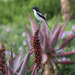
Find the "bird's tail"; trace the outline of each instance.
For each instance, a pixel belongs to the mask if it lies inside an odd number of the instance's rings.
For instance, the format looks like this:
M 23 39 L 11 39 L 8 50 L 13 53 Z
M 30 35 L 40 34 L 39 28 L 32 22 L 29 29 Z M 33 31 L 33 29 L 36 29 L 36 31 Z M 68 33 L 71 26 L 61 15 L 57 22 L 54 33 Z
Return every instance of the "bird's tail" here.
M 46 25 L 48 26 L 47 20 L 45 20 Z

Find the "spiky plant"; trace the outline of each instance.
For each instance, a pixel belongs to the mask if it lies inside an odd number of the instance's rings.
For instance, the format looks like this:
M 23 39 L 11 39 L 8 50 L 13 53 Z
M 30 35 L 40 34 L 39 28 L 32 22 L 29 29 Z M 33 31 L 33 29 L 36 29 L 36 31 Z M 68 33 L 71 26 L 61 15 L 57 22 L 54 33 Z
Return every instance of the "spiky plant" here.
M 65 56 L 66 58 L 66 56 L 75 54 L 75 52 L 62 52 L 63 50 L 72 39 L 75 38 L 75 34 L 72 34 L 67 38 L 66 39 L 58 48 L 57 50 L 56 47 L 61 39 L 62 33 L 63 35 L 64 30 L 70 19 L 70 16 L 68 17 L 64 24 L 61 24 L 58 28 L 58 21 L 60 16 L 58 16 L 56 23 L 53 28 L 52 30 L 48 31 L 48 28 L 45 22 L 43 21 L 41 25 L 41 27 L 40 29 L 38 25 L 36 25 L 36 24 L 32 18 L 30 14 L 29 14 L 31 26 L 32 28 L 32 35 L 28 28 L 26 24 L 25 27 L 25 28 L 28 34 L 28 39 L 29 37 L 28 41 L 29 39 L 29 44 L 31 48 L 33 53 L 34 53 L 34 60 L 35 64 L 37 64 L 37 67 L 36 67 L 32 68 L 32 75 L 38 75 L 38 71 L 37 68 L 41 63 L 41 67 L 39 69 L 41 68 L 42 70 L 42 75 L 57 75 L 57 65 L 58 63 L 65 64 L 75 64 L 75 62 L 69 61 L 67 60 L 63 61 L 59 61 L 58 62 L 57 57 L 61 57 Z M 57 53 L 58 51 L 58 55 Z
M 6 50 L 4 41 L 2 41 L 2 47 L 0 49 L 0 75 L 27 75 L 27 66 L 31 53 L 31 51 L 30 51 L 27 53 L 26 53 L 25 57 L 21 60 L 23 54 L 23 50 L 18 56 L 15 57 L 17 58 L 13 57 L 13 51 L 11 47 L 10 52 L 10 57 L 6 62 L 6 56 L 5 52 Z
M 0 48 L 0 75 L 27 75 L 27 65 L 28 65 L 31 54 L 34 54 L 34 64 L 31 70 L 31 75 L 38 75 L 38 72 L 41 68 L 42 70 L 42 71 L 41 75 L 57 75 L 57 64 L 75 64 L 75 62 L 68 60 L 60 61 L 56 59 L 59 57 L 61 57 L 66 56 L 64 57 L 75 54 L 75 52 L 62 52 L 63 50 L 72 39 L 75 38 L 75 34 L 72 34 L 67 38 L 66 39 L 57 49 L 56 47 L 59 42 L 60 39 L 61 41 L 61 37 L 64 31 L 64 29 L 68 23 L 70 18 L 69 16 L 67 20 L 65 23 L 66 24 L 61 24 L 58 28 L 58 24 L 59 16 L 58 17 L 56 23 L 53 28 L 52 30 L 48 31 L 48 28 L 45 22 L 42 22 L 41 27 L 41 28 L 37 25 L 36 24 L 32 18 L 30 14 L 29 16 L 32 29 L 32 34 L 31 32 L 28 28 L 26 24 L 25 27 L 27 34 L 28 32 L 28 36 L 29 48 L 30 48 L 28 52 L 25 54 L 24 58 L 22 58 L 23 52 L 23 50 L 18 56 L 14 57 L 13 54 L 14 53 L 12 47 L 10 50 L 10 55 L 9 60 L 8 58 L 6 62 L 6 56 L 5 52 L 6 50 L 4 42 L 2 42 L 2 48 Z

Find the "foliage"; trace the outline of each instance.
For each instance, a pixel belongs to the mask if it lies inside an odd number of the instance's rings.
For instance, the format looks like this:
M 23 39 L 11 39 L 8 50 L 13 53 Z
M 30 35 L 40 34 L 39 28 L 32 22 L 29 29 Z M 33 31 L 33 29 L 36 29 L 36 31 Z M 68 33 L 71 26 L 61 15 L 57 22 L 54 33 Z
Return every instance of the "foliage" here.
M 45 22 L 43 22 L 41 28 L 42 26 L 42 29 L 38 29 L 40 28 L 35 24 L 35 22 L 29 14 L 30 20 L 30 21 L 32 29 L 32 34 L 27 25 L 25 25 L 25 27 L 28 37 L 28 43 L 27 47 L 28 47 L 29 44 L 29 49 L 27 48 L 25 47 L 24 50 L 27 49 L 27 54 L 25 51 L 24 56 L 22 56 L 23 54 L 23 49 L 20 48 L 21 52 L 18 56 L 16 56 L 18 55 L 14 56 L 14 53 L 20 50 L 18 48 L 14 50 L 18 50 L 14 52 L 13 50 L 12 52 L 12 48 L 9 52 L 10 54 L 8 61 L 7 59 L 8 62 L 6 62 L 6 59 L 4 62 L 8 64 L 7 65 L 8 70 L 7 68 L 6 73 L 8 73 L 8 75 L 14 74 L 14 75 L 18 74 L 19 75 L 24 75 L 24 74 L 28 75 L 26 74 L 30 75 L 29 72 L 32 72 L 33 75 L 33 73 L 37 73 L 37 71 L 41 68 L 40 72 L 39 70 L 39 75 L 40 75 L 42 68 L 43 68 L 46 75 L 47 75 L 45 71 L 46 70 L 48 70 L 48 74 L 49 72 L 50 71 L 54 72 L 56 69 L 54 68 L 58 65 L 55 64 L 72 64 L 70 65 L 75 64 L 75 62 L 73 62 L 70 60 L 68 60 L 66 56 L 72 55 L 75 54 L 75 52 L 64 52 L 68 50 L 68 48 L 65 50 L 62 49 L 67 46 L 71 40 L 75 38 L 75 34 L 72 33 L 72 34 L 59 45 L 58 43 L 60 43 L 57 41 L 61 40 L 61 36 L 64 31 L 64 29 L 66 25 L 67 23 L 68 25 L 69 19 L 62 25 L 60 24 L 58 27 L 59 15 L 56 21 L 56 23 L 52 29 L 51 31 L 52 33 L 49 32 L 47 26 Z M 0 49 L 1 52 L 0 52 L 2 55 L 0 63 L 2 63 L 2 65 L 5 65 L 1 62 L 3 62 L 3 60 L 2 57 L 6 58 L 5 57 L 5 55 L 3 56 L 3 52 L 4 54 L 6 47 L 5 49 L 5 45 L 3 41 L 2 43 L 2 47 Z M 71 70 L 70 68 L 72 67 L 65 66 L 65 69 L 63 69 L 63 67 L 64 65 L 63 66 L 61 65 L 60 66 L 59 72 L 60 71 L 58 74 L 60 75 L 60 72 L 62 73 L 62 69 L 64 72 L 68 70 L 67 69 L 70 71 Z M 30 67 L 32 64 L 29 65 L 29 68 L 27 68 L 28 64 L 28 62 L 31 63 L 32 63 L 32 55 L 33 57 L 32 53 L 34 53 L 34 61 L 33 65 L 34 65 L 30 70 Z M 8 34 L 11 32 L 10 28 L 9 28 L 6 30 Z M 25 32 L 23 32 L 22 36 L 24 39 L 25 35 Z M 6 65 L 0 70 L 3 72 L 2 70 L 5 69 Z M 73 73 L 73 72 L 66 73 L 68 72 L 66 72 L 65 74 L 69 74 L 69 75 Z M 49 71 L 48 69 L 49 67 L 46 66 L 50 66 L 51 64 L 52 69 L 51 67 Z M 14 43 L 12 47 L 13 47 L 14 49 L 15 45 Z M 65 56 L 65 60 L 61 60 L 64 58 Z M 18 41 L 22 41 L 23 40 L 19 40 L 20 38 L 18 40 Z M 61 59 L 60 61 L 60 57 L 62 57 Z M 25 43 L 23 44 L 26 46 Z M 65 51 L 63 52 L 60 51 Z M 44 67 L 41 66 L 43 65 Z M 10 42 L 9 40 L 8 42 Z M 57 44 L 57 48 L 56 46 Z M 31 59 L 30 57 L 31 55 Z M 42 56 L 42 60 L 41 58 Z M 30 58 L 30 62 L 29 61 Z M 39 35 L 41 36 L 38 36 Z M 6 41 L 6 38 L 5 39 Z
M 0 0 L 0 48 L 1 46 L 1 41 L 4 40 L 5 42 L 6 50 L 6 54 L 7 54 L 6 58 L 7 60 L 10 56 L 10 50 L 11 46 L 13 49 L 13 53 L 14 51 L 13 55 L 15 58 L 16 60 L 16 56 L 20 54 L 22 50 L 23 52 L 24 50 L 22 58 L 24 58 L 24 57 L 28 51 L 29 49 L 27 38 L 27 33 L 25 31 L 24 24 L 28 24 L 27 25 L 31 31 L 31 29 L 30 24 L 28 18 L 29 18 L 28 16 L 28 12 L 31 12 L 33 16 L 32 9 L 30 9 L 34 6 L 38 6 L 40 9 L 42 11 L 47 14 L 48 23 L 49 27 L 48 29 L 51 30 L 52 27 L 53 29 L 53 25 L 54 25 L 56 21 L 57 15 L 60 11 L 60 4 L 59 0 Z M 63 75 L 63 71 L 64 73 L 64 75 L 74 75 L 75 73 L 75 65 L 61 65 L 59 64 L 58 70 L 59 68 L 58 75 Z M 67 30 L 63 33 L 65 34 L 64 38 L 60 41 L 59 40 L 59 44 L 55 47 L 57 48 L 59 48 L 57 47 L 61 45 L 61 44 L 67 37 L 68 36 L 70 35 L 69 32 L 72 32 L 72 25 L 75 25 L 75 21 L 74 19 L 70 21 L 65 30 Z M 64 50 L 65 51 L 72 51 L 73 48 L 75 48 L 75 42 L 74 44 L 75 38 L 74 40 L 70 42 Z M 30 58 L 27 70 L 27 75 L 30 75 L 30 67 L 34 64 L 32 60 L 33 60 L 33 53 Z M 71 0 L 71 8 L 73 16 L 75 16 L 75 1 L 73 0 Z M 67 57 L 68 59 L 71 58 L 73 62 L 75 57 L 74 54 L 72 57 L 72 54 L 69 58 L 69 56 Z M 41 75 L 41 70 L 39 70 L 39 75 Z M 59 26 L 61 22 L 62 24 L 62 18 L 59 23 Z M 59 60 L 62 60 L 60 57 Z M 65 32 L 70 31 L 67 33 Z
M 75 17 L 75 10 L 74 12 L 75 8 L 75 1 L 73 0 L 70 1 L 71 5 L 71 12 L 73 16 L 74 19 Z

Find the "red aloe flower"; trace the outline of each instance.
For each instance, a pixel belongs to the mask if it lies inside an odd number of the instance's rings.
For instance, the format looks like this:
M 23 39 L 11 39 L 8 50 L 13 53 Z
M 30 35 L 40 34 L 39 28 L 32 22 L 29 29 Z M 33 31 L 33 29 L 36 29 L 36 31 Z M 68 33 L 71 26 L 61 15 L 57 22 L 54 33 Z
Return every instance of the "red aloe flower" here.
M 40 41 L 38 37 L 39 31 L 39 29 L 35 32 L 34 33 L 32 41 L 32 47 L 34 54 L 34 61 L 37 66 L 37 68 L 39 68 L 41 64 L 42 57 L 41 56 L 41 50 L 42 50 L 40 45 Z
M 3 75 L 5 75 L 6 71 L 6 62 L 5 49 L 5 45 L 3 40 L 2 42 L 2 48 L 0 50 L 0 71 L 2 71 Z

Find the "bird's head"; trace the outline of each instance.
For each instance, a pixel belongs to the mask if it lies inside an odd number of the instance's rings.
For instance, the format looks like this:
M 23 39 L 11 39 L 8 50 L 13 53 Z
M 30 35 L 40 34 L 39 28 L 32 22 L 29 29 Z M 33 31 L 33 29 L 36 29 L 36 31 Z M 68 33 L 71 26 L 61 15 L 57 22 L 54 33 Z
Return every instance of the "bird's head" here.
M 32 10 L 39 11 L 39 8 L 35 6 L 36 7 L 31 8 L 34 9 Z

